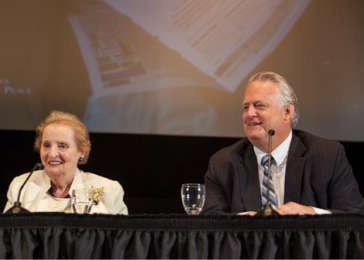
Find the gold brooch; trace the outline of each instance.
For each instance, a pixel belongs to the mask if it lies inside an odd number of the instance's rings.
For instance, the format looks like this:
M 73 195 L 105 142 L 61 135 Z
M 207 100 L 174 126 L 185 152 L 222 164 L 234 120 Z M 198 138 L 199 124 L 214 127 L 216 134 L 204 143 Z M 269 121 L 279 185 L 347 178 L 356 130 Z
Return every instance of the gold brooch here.
M 98 203 L 101 199 L 104 193 L 104 187 L 98 187 L 100 188 L 94 187 L 92 186 L 89 192 L 89 200 L 91 200 L 95 206 L 96 205 L 98 204 Z

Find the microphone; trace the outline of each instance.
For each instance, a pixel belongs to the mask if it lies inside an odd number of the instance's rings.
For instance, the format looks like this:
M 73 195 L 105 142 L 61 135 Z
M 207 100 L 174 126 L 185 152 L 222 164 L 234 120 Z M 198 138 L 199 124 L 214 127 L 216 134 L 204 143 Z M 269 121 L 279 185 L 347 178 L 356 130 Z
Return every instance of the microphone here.
M 275 133 L 275 130 L 274 129 L 270 129 L 267 131 L 268 135 L 268 150 L 267 150 L 269 158 L 268 163 L 268 171 L 270 175 L 271 173 L 271 163 L 272 155 L 271 157 L 272 147 L 272 139 Z
M 274 136 L 275 132 L 275 130 L 273 129 L 269 129 L 267 132 L 270 137 Z M 271 147 L 270 146 L 270 148 L 271 148 Z
M 268 135 L 268 142 L 267 153 L 269 157 L 268 158 L 268 173 L 271 174 L 272 158 L 271 154 L 272 152 L 272 141 L 273 137 L 275 134 L 275 130 L 273 129 L 268 129 L 267 133 Z M 277 216 L 278 214 L 273 207 L 268 201 L 257 213 L 258 216 Z
M 21 206 L 20 198 L 21 194 L 21 193 L 26 183 L 27 183 L 34 171 L 42 169 L 43 167 L 41 163 L 36 163 L 33 167 L 31 171 L 21 186 L 18 193 L 17 199 L 13 206 L 6 211 L 5 213 L 8 214 L 29 213 L 31 213 L 26 209 Z

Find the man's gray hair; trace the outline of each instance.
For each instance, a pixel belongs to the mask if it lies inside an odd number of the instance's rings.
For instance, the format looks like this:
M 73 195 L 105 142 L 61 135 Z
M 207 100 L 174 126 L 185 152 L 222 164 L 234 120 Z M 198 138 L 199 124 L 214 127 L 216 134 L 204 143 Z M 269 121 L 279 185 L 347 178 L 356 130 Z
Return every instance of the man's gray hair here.
M 292 104 L 294 107 L 294 112 L 291 117 L 292 127 L 294 127 L 297 125 L 299 118 L 299 114 L 297 104 L 298 104 L 298 100 L 296 95 L 293 89 L 285 78 L 277 73 L 273 72 L 259 72 L 249 78 L 248 83 L 248 84 L 254 81 L 260 81 L 264 82 L 269 81 L 277 84 L 280 94 L 280 98 L 282 102 L 283 106 L 284 105 Z

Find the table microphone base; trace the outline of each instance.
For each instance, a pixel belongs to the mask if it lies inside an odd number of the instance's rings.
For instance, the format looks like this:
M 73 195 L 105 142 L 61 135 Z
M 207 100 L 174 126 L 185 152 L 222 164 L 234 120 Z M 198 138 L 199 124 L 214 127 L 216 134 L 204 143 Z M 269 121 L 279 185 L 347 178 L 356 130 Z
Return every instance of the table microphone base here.
M 258 211 L 256 215 L 259 216 L 276 216 L 280 215 L 278 213 L 273 207 L 270 203 L 268 203 L 265 205 Z
M 26 213 L 30 213 L 30 211 L 22 207 L 21 207 L 20 203 L 14 203 L 14 206 L 8 209 L 5 213 L 6 214 L 11 214 Z

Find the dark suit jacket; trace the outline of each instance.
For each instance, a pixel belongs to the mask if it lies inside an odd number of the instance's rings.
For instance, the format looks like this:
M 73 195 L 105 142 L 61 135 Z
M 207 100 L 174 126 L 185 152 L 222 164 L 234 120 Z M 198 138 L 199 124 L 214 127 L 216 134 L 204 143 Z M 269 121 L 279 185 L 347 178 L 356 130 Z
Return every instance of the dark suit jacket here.
M 293 202 L 329 210 L 343 212 L 364 213 L 364 201 L 361 195 L 350 165 L 346 157 L 343 146 L 337 142 L 323 139 L 302 131 L 294 130 L 289 150 L 286 168 L 284 202 Z M 234 213 L 251 210 L 255 211 L 261 209 L 261 195 L 259 182 L 257 161 L 252 145 L 246 137 L 236 143 L 217 152 L 211 157 L 205 178 L 206 192 L 206 201 L 203 213 Z

